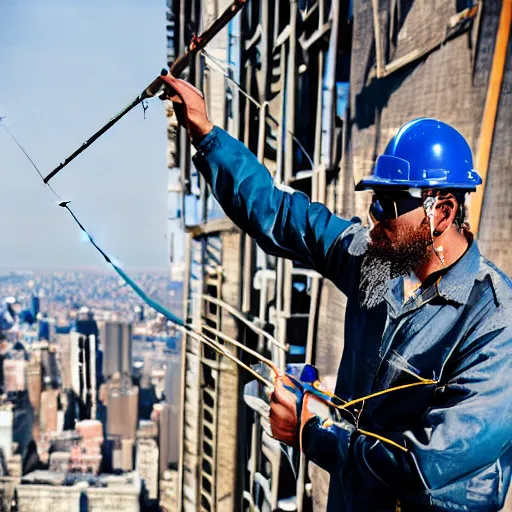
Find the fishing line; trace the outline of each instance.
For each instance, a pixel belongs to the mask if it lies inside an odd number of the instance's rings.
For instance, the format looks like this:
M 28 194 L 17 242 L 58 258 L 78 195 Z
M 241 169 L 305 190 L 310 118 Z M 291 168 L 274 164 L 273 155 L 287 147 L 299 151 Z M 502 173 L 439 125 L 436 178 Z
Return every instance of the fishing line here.
M 47 183 L 45 184 L 59 201 L 59 205 L 68 211 L 74 221 L 85 234 L 91 243 L 103 257 L 105 260 L 116 272 L 134 291 L 146 304 L 156 311 L 164 315 L 169 320 L 178 325 L 183 326 L 185 325 L 184 321 L 156 301 L 150 298 L 135 281 L 128 276 L 119 266 L 114 263 L 101 247 L 97 244 L 69 206 L 70 201 L 64 201 L 56 191 Z M 0 124 L 11 137 L 24 154 L 43 181 L 44 184 L 44 179 L 42 174 L 34 162 L 22 146 L 1 121 Z
M 12 139 L 29 161 L 32 166 L 36 171 L 44 182 L 44 177 L 34 162 L 23 147 L 7 127 L 2 122 L 5 117 L 1 117 L 0 120 L 0 125 Z M 49 184 L 45 184 L 59 201 L 62 201 L 62 199 L 59 195 Z
M 214 335 L 224 340 L 224 341 L 237 347 L 249 354 L 255 357 L 268 366 L 277 374 L 279 373 L 279 369 L 272 361 L 234 339 L 226 335 L 220 331 L 206 324 L 202 324 L 202 329 L 209 331 Z
M 219 58 L 211 54 L 205 49 L 202 50 L 205 56 L 219 64 L 219 66 L 225 66 L 231 69 L 235 69 L 235 67 L 234 63 Z
M 192 296 L 197 297 L 221 307 L 252 329 L 255 333 L 260 335 L 267 339 L 271 343 L 282 350 L 286 351 L 288 350 L 287 346 L 283 345 L 267 332 L 262 329 L 249 320 L 232 306 L 225 302 L 219 299 L 210 296 L 205 294 L 200 294 L 194 293 Z

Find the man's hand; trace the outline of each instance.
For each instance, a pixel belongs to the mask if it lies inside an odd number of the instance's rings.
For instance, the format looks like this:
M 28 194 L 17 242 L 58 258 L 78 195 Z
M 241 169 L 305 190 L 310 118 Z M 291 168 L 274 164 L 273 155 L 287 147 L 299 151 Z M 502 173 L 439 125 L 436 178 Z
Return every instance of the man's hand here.
M 302 391 L 296 387 L 292 380 L 284 374 L 277 377 L 271 397 L 269 418 L 274 438 L 290 446 L 297 446 L 298 442 L 300 411 L 302 404 Z
M 288 376 L 282 375 L 277 378 L 275 384 L 275 389 L 271 396 L 270 413 L 269 417 L 274 438 L 288 445 L 296 447 L 300 445 L 301 439 L 301 433 L 304 426 L 310 419 L 317 416 L 324 420 L 330 418 L 329 406 L 310 392 L 303 393 Z
M 202 93 L 189 83 L 181 79 L 177 79 L 170 74 L 159 77 L 167 84 L 168 93 L 168 97 L 173 103 L 174 108 L 179 123 L 187 129 L 190 137 L 193 141 L 204 136 L 210 132 L 214 126 L 209 120 L 207 115 L 205 102 Z

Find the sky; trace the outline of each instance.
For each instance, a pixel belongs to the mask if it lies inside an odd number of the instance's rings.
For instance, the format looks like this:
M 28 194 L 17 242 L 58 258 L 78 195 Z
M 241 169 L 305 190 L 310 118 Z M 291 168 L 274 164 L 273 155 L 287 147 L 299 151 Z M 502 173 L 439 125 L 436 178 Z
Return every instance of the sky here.
M 166 31 L 165 0 L 0 0 L 0 117 L 45 176 L 113 116 L 136 97 L 166 64 Z M 63 199 L 70 200 L 74 212 L 103 249 L 118 260 L 125 269 L 165 269 L 168 261 L 167 216 L 166 120 L 162 103 L 156 99 L 150 101 L 145 120 L 142 107 L 137 107 L 49 182 Z M 56 204 L 56 200 L 19 149 L 5 132 L 0 128 L 0 270 L 45 269 L 105 268 L 105 261 L 83 237 L 67 212 Z

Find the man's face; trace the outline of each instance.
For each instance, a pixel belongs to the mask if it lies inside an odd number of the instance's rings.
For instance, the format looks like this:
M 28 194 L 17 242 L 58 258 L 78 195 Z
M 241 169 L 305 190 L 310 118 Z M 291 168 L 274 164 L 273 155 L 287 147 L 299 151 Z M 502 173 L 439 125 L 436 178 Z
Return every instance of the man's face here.
M 402 275 L 406 275 L 418 269 L 432 255 L 430 224 L 423 207 L 412 205 L 413 209 L 403 213 L 397 208 L 398 217 L 394 218 L 385 218 L 376 223 L 370 233 L 370 241 L 362 263 L 360 287 L 361 299 L 361 305 L 371 308 L 382 302 L 389 280 Z
M 370 232 L 370 240 L 369 251 L 373 258 L 390 263 L 395 275 L 411 273 L 428 260 L 430 255 L 431 237 L 430 225 L 422 206 L 403 214 L 394 219 L 385 219 L 377 223 Z

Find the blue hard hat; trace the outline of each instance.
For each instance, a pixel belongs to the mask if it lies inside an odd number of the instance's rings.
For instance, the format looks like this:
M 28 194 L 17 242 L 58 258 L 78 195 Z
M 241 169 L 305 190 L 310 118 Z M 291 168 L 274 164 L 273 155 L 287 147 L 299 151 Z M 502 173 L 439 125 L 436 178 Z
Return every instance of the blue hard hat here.
M 403 125 L 387 146 L 383 155 L 379 156 L 372 175 L 363 178 L 356 186 L 356 190 L 394 188 L 406 189 L 413 188 L 426 188 L 437 189 L 446 188 L 473 191 L 482 183 L 482 179 L 473 168 L 472 152 L 467 142 L 459 132 L 444 122 L 428 118 L 420 118 Z

